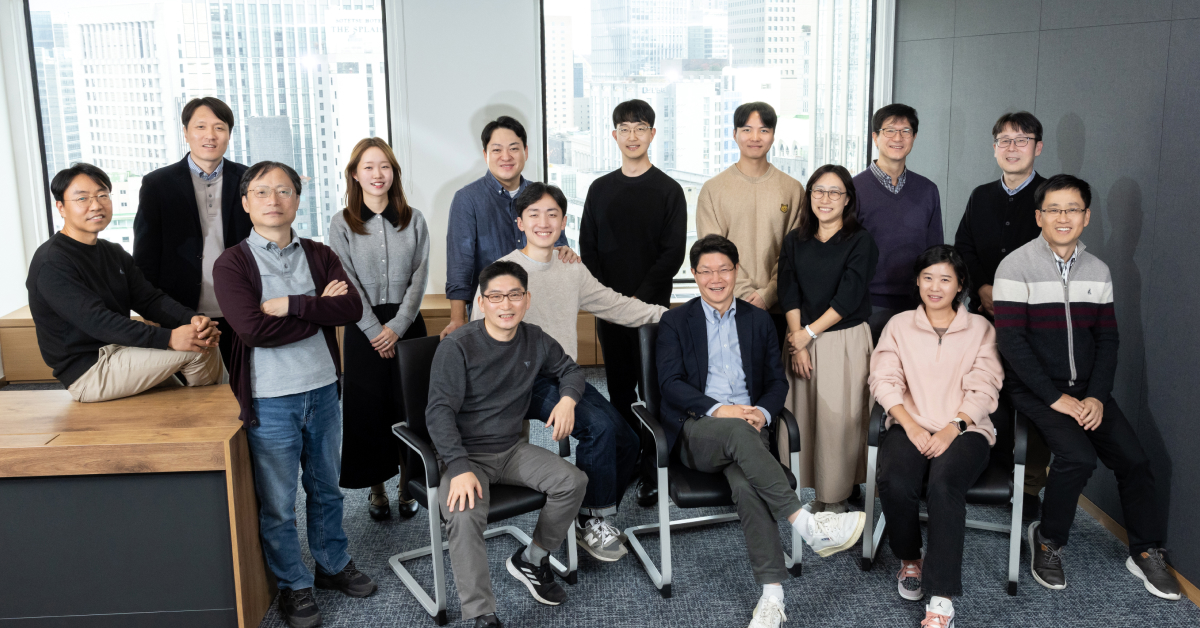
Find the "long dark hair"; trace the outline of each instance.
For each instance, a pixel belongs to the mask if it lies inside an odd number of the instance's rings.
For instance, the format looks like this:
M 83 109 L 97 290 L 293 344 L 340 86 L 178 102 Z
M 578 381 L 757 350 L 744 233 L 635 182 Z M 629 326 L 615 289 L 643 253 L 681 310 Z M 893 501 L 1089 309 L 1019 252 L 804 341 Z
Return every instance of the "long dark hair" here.
M 845 167 L 833 164 L 826 164 L 816 169 L 810 177 L 805 187 L 804 194 L 801 204 L 801 216 L 799 224 L 796 229 L 797 234 L 801 240 L 807 240 L 815 236 L 820 225 L 812 207 L 811 190 L 813 185 L 825 174 L 832 173 L 840 178 L 846 190 L 847 202 L 842 214 L 842 229 L 840 233 L 842 237 L 848 236 L 858 231 L 862 228 L 857 218 L 857 195 L 851 174 Z
M 934 265 L 942 263 L 949 263 L 954 271 L 960 283 L 960 289 L 952 303 L 952 307 L 956 312 L 969 293 L 970 283 L 969 271 L 965 262 L 958 251 L 953 246 L 944 244 L 930 247 L 920 254 L 914 262 L 913 271 L 914 290 L 920 300 L 920 291 L 919 284 L 921 276 L 924 270 Z
M 354 147 L 345 170 L 347 204 L 343 217 L 351 231 L 359 235 L 367 235 L 367 231 L 359 212 L 363 202 L 364 194 L 362 186 L 354 177 L 358 166 L 365 152 L 371 148 L 379 148 L 389 162 L 393 171 L 393 179 L 388 195 L 390 205 L 395 208 L 399 216 L 397 231 L 403 231 L 408 225 L 412 216 L 412 210 L 408 204 L 402 186 L 402 173 L 398 161 L 389 145 L 379 137 L 361 139 Z

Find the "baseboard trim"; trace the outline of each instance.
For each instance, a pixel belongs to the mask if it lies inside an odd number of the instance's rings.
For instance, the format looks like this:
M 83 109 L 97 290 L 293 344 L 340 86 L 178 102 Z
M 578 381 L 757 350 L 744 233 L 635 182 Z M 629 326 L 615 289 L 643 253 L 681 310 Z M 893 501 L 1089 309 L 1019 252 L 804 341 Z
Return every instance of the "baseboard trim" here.
M 1079 506 L 1095 519 L 1108 531 L 1128 546 L 1127 531 L 1111 517 L 1082 494 L 1079 498 Z M 1178 572 L 1171 568 L 1180 583 L 1184 595 L 1195 604 L 1200 607 L 1200 588 L 1193 584 Z

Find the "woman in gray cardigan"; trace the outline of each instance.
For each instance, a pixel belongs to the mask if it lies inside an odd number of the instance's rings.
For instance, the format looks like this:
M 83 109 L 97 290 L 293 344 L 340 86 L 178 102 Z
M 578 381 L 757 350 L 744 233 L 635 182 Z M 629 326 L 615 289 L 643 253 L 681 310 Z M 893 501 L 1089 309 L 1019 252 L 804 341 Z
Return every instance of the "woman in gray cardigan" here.
M 353 149 L 344 174 L 348 185 L 346 209 L 332 217 L 326 243 L 337 253 L 348 276 L 363 299 L 363 316 L 356 326 L 347 326 L 344 333 L 343 440 L 340 486 L 344 488 L 371 487 L 368 512 L 374 520 L 390 519 L 391 509 L 383 484 L 401 470 L 398 511 L 405 519 L 414 515 L 420 506 L 407 493 L 407 452 L 402 452 L 390 431 L 391 425 L 404 419 L 395 342 L 427 335 L 420 308 L 427 281 L 429 246 L 427 226 L 421 212 L 408 206 L 401 186 L 399 165 L 390 147 L 380 138 L 362 139 Z

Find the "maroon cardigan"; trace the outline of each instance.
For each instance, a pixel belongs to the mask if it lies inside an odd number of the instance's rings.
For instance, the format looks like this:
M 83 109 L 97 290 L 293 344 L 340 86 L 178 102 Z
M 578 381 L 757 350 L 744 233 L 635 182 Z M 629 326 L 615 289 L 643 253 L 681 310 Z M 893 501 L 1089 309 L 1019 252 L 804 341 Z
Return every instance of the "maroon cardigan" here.
M 336 337 L 336 327 L 358 323 L 362 315 L 362 300 L 347 276 L 336 254 L 323 244 L 302 237 L 301 242 L 318 295 L 333 279 L 346 282 L 348 290 L 346 294 L 336 297 L 289 295 L 288 315 L 284 317 L 269 316 L 261 311 L 262 295 L 261 274 L 247 240 L 224 251 L 215 263 L 213 273 L 215 294 L 225 319 L 235 332 L 229 364 L 231 388 L 240 405 L 240 418 L 246 428 L 257 425 L 258 421 L 254 413 L 251 383 L 251 365 L 252 349 L 258 347 L 279 347 L 310 337 L 319 331 L 323 333 L 340 381 L 341 369 L 340 353 Z

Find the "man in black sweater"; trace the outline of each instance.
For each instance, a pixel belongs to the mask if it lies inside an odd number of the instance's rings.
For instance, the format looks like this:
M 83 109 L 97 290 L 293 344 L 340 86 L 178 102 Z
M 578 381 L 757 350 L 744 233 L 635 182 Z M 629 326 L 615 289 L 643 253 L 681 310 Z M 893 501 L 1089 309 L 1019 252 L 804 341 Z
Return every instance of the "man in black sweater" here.
M 252 227 L 249 215 L 242 209 L 239 183 L 248 166 L 224 159 L 234 125 L 234 114 L 228 105 L 214 96 L 190 100 L 182 110 L 183 135 L 190 152 L 180 161 L 147 174 L 142 181 L 134 224 L 133 258 L 149 282 L 183 305 L 213 319 L 224 333 L 219 341 L 224 361 L 230 359 L 234 334 L 228 328 L 216 299 L 212 276 L 213 265 L 220 254 L 249 236 Z
M 595 180 L 589 188 L 583 212 L 580 233 L 580 251 L 584 264 L 601 283 L 625 296 L 634 297 L 648 303 L 669 307 L 673 276 L 680 271 L 686 251 L 687 205 L 682 186 L 649 162 L 648 149 L 655 136 L 655 111 L 643 100 L 631 100 L 619 104 L 613 111 L 614 137 L 622 154 L 622 167 Z M 637 330 L 597 320 L 597 333 L 604 358 L 610 400 L 635 430 L 642 431 L 630 406 L 638 400 L 635 388 L 638 384 L 640 365 Z M 637 499 L 640 505 L 648 507 L 657 503 L 653 475 L 645 473 Z M 648 439 L 642 436 L 643 458 Z
M 41 355 L 75 400 L 83 402 L 105 401 L 134 395 L 163 383 L 177 372 L 183 373 L 189 386 L 216 384 L 221 372 L 217 324 L 153 287 L 121 246 L 98 238 L 112 219 L 111 183 L 105 172 L 90 164 L 80 163 L 58 173 L 51 182 L 51 190 L 65 227 L 38 248 L 31 262 L 26 282 Z M 130 319 L 131 308 L 161 327 Z
M 983 315 L 994 322 L 992 290 L 996 271 L 1004 257 L 1041 234 L 1036 219 L 1035 191 L 1046 179 L 1034 170 L 1035 160 L 1043 148 L 1041 123 L 1032 113 L 1021 111 L 1002 115 L 992 128 L 994 155 L 1002 173 L 1001 179 L 981 185 L 972 192 L 955 237 L 955 245 L 968 267 L 970 278 L 969 312 Z M 1023 518 L 1027 521 L 1036 520 L 1039 515 L 1041 491 L 1046 484 L 1050 453 L 1039 431 L 1035 429 L 1029 432 L 1024 490 Z M 1008 396 L 1004 393 L 1000 412 L 1008 412 Z

